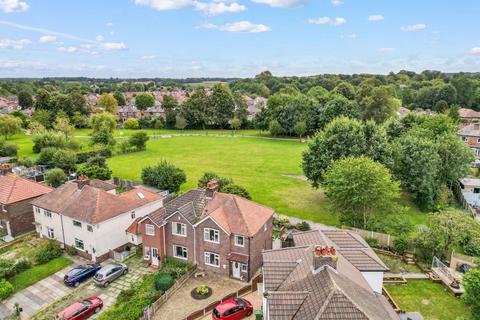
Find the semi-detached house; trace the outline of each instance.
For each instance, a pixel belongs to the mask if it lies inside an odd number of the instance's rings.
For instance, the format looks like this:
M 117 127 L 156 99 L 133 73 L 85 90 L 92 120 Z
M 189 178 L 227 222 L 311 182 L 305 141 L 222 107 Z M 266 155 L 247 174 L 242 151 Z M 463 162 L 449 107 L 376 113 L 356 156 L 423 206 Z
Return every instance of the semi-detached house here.
M 163 262 L 166 256 L 175 258 L 192 264 L 203 270 L 247 281 L 258 271 L 262 263 L 262 251 L 272 247 L 272 221 L 275 210 L 235 195 L 217 192 L 218 187 L 217 183 L 210 183 L 206 189 L 197 189 L 191 190 L 165 204 L 165 207 L 137 221 L 128 228 L 127 233 L 131 237 L 140 237 L 143 244 L 145 259 L 149 261 L 153 267 L 158 267 Z
M 116 195 L 113 190 L 106 191 L 97 184 L 91 183 L 87 178 L 81 181 L 68 183 L 48 194 L 32 201 L 34 211 L 36 230 L 41 237 L 54 239 L 68 247 L 76 248 L 80 256 L 96 261 L 106 260 L 110 251 L 121 249 L 130 243 L 130 239 L 124 231 L 132 222 L 162 207 L 164 196 L 141 188 L 136 188 Z

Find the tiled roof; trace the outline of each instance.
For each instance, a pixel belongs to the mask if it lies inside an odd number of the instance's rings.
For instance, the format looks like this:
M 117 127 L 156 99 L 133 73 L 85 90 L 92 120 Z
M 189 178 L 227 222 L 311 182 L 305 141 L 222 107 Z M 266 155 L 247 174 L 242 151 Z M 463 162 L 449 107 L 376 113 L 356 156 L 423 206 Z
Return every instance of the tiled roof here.
M 458 131 L 458 134 L 461 136 L 467 136 L 480 137 L 480 127 L 478 127 L 476 128 L 474 124 L 470 124 L 470 125 L 465 126 Z
M 137 217 L 126 230 L 126 232 L 131 234 L 138 235 L 140 234 L 140 226 L 139 221 L 144 217 Z
M 163 196 L 141 189 L 134 189 L 117 195 L 109 193 L 103 190 L 87 185 L 79 190 L 76 183 L 67 183 L 53 192 L 32 201 L 33 205 L 88 223 L 95 224 L 112 218 L 120 214 L 131 211 L 148 203 L 165 198 Z
M 458 110 L 460 118 L 480 118 L 480 112 L 471 109 L 465 108 L 461 108 Z
M 9 174 L 4 176 L 0 176 L 0 203 L 5 204 L 9 204 L 37 197 L 43 195 L 52 191 L 53 189 L 44 185 L 26 179 L 21 177 L 14 174 Z
M 383 295 L 374 293 L 365 280 L 359 270 L 353 267 L 350 262 L 339 253 L 336 270 L 326 265 L 313 271 L 313 251 L 315 246 L 306 246 L 264 251 L 263 255 L 264 264 L 263 271 L 264 284 L 268 301 L 270 320 L 311 320 L 315 319 L 344 320 L 360 319 L 371 320 L 392 320 L 398 317 Z M 331 240 L 326 239 L 327 243 Z
M 117 187 L 115 185 L 101 180 L 99 179 L 92 179 L 91 181 L 90 179 L 89 185 L 95 188 L 101 189 L 107 191 L 113 190 Z
M 166 212 L 166 217 L 178 211 L 180 207 L 186 209 L 186 205 L 191 204 L 193 208 L 193 211 L 186 212 L 188 211 L 182 209 L 182 214 L 188 214 L 184 217 L 192 224 L 195 224 L 197 221 L 197 217 L 199 217 L 205 205 L 206 198 L 205 197 L 205 189 L 193 189 L 188 191 L 182 195 L 168 202 L 165 206 Z

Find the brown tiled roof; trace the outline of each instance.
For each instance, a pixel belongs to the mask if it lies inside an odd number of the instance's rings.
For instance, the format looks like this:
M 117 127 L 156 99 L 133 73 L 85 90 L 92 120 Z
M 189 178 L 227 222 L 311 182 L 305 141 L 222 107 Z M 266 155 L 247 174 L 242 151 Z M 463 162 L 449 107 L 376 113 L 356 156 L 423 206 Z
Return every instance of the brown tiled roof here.
M 382 295 L 374 293 L 365 280 L 359 270 L 352 266 L 350 262 L 338 253 L 337 269 L 332 269 L 327 265 L 313 271 L 313 254 L 314 246 L 307 246 L 264 251 L 263 256 L 264 263 L 263 272 L 264 284 L 269 305 L 270 320 L 283 320 L 300 319 L 304 320 L 323 319 L 335 320 L 339 319 L 350 320 L 355 319 L 378 320 L 387 320 L 398 319 L 397 315 Z
M 165 206 L 166 212 L 164 213 L 168 216 L 180 210 L 179 208 L 187 209 L 189 202 L 194 210 L 182 211 L 182 214 L 184 214 L 186 219 L 192 224 L 196 222 L 202 211 L 205 205 L 206 201 L 205 193 L 205 189 L 192 189 L 183 194 L 176 198 L 168 202 Z
M 107 191 L 113 190 L 117 187 L 115 185 L 101 180 L 99 179 L 93 179 L 89 181 L 89 185 L 95 188 L 101 189 Z
M 478 112 L 474 110 L 466 108 L 460 108 L 459 110 L 459 114 L 460 118 L 480 118 L 480 112 Z
M 480 129 L 476 129 L 474 124 L 470 124 L 461 128 L 458 132 L 459 135 L 461 136 L 465 136 L 480 137 Z
M 14 174 L 9 174 L 4 176 L 0 176 L 0 203 L 5 204 L 9 204 L 37 197 L 43 195 L 52 191 L 53 189 L 49 187 L 43 185 L 21 177 Z
M 133 210 L 146 204 L 158 200 L 163 199 L 164 197 L 149 191 L 141 189 L 135 189 L 116 195 L 107 192 L 101 189 L 98 189 L 88 185 L 79 190 L 76 183 L 67 183 L 53 192 L 32 201 L 32 204 L 54 212 L 59 213 L 84 222 L 94 224 L 110 219 L 120 214 Z
M 140 227 L 139 222 L 143 217 L 137 217 L 126 230 L 126 232 L 132 234 L 137 235 L 141 233 L 140 230 L 139 225 Z
M 238 262 L 248 264 L 249 258 L 249 256 L 244 254 L 232 252 L 227 255 L 227 260 L 231 261 L 235 261 Z

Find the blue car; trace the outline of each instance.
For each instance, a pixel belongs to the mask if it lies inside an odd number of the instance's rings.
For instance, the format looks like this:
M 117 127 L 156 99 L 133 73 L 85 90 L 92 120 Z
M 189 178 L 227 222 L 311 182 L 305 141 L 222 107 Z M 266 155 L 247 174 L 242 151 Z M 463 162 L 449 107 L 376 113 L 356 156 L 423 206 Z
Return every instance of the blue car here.
M 79 265 L 74 268 L 67 273 L 64 277 L 64 284 L 72 287 L 76 287 L 82 282 L 94 276 L 97 271 L 101 269 L 101 265 L 98 263 L 94 263 L 96 264 L 91 264 Z

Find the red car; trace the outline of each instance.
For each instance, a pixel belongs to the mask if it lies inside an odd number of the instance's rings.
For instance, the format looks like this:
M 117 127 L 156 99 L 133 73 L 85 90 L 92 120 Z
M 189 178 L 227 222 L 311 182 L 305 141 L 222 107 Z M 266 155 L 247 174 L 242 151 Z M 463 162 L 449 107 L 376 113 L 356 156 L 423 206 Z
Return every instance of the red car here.
M 213 310 L 212 315 L 212 320 L 239 320 L 251 315 L 253 312 L 253 307 L 251 303 L 247 300 L 242 298 L 235 298 L 233 299 L 229 299 L 220 304 Z
M 99 312 L 103 306 L 103 302 L 100 298 L 91 296 L 93 297 L 88 297 L 71 305 L 59 313 L 56 319 L 63 320 L 82 320 L 87 319 L 94 314 Z

